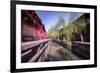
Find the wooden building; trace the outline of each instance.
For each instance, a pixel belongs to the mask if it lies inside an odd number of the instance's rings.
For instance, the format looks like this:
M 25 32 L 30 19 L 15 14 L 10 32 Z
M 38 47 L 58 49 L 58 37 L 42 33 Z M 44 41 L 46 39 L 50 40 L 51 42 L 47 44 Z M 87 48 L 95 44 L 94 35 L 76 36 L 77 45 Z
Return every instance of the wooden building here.
M 47 33 L 45 29 L 45 27 L 41 20 L 38 16 L 34 10 L 22 10 L 21 13 L 21 30 L 22 28 L 21 32 L 22 36 L 21 34 L 22 40 L 21 38 L 22 42 L 30 41 L 33 41 L 40 40 L 48 38 Z

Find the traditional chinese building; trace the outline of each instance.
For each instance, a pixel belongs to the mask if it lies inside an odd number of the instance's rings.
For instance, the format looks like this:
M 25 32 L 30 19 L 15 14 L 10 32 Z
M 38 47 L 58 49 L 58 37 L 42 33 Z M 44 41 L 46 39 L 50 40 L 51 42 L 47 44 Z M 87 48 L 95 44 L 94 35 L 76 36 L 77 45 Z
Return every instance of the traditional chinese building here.
M 22 10 L 21 13 L 21 25 L 22 31 L 21 29 L 22 33 L 21 31 L 22 35 L 21 34 L 22 39 L 22 42 L 29 41 L 33 41 L 45 39 L 48 37 L 47 34 L 46 29 L 45 31 L 45 27 L 41 20 L 35 12 L 34 10 Z

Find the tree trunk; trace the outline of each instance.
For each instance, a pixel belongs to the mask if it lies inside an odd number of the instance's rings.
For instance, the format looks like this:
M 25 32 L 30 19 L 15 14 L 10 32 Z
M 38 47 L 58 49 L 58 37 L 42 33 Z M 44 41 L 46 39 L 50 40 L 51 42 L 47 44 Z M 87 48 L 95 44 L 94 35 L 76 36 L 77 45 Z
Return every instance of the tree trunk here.
M 83 36 L 80 32 L 80 36 L 82 43 L 84 41 Z

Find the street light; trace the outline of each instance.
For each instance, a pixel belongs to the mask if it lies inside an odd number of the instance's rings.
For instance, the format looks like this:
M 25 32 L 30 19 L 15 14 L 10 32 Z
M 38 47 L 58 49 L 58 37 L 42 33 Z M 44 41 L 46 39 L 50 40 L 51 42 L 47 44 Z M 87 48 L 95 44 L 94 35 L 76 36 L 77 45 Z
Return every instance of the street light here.
M 62 36 L 62 31 L 63 27 L 62 24 L 59 28 L 59 40 L 61 40 Z

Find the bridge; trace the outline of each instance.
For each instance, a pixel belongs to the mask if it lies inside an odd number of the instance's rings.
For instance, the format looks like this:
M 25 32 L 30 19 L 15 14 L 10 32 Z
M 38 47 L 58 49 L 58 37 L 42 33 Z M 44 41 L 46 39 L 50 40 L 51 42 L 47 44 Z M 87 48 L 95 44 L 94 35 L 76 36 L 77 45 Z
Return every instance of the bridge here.
M 56 40 L 49 39 L 46 39 L 42 40 L 28 42 L 25 42 L 20 45 L 22 45 L 21 48 L 21 61 L 22 63 L 25 62 L 23 63 L 28 62 L 41 62 L 56 61 L 61 61 L 76 60 L 80 60 L 89 59 L 90 57 L 90 44 L 85 42 L 79 42 L 75 41 L 71 42 Z M 66 49 L 67 45 L 68 44 L 64 44 L 66 43 L 64 42 L 71 43 L 71 49 Z

